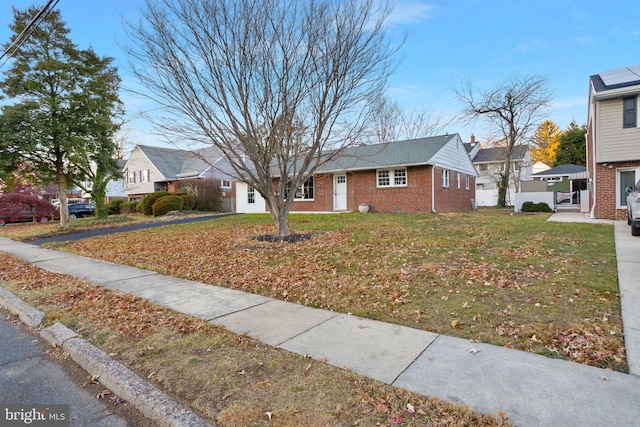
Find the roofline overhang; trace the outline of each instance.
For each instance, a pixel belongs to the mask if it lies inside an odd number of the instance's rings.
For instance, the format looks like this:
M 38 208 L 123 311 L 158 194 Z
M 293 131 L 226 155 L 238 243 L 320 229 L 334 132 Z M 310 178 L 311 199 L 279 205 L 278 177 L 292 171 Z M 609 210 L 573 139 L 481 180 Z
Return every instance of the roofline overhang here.
M 601 92 L 594 92 L 592 96 L 591 103 L 593 103 L 597 101 L 611 99 L 640 94 L 640 85 L 631 86 L 613 89 L 600 91 Z

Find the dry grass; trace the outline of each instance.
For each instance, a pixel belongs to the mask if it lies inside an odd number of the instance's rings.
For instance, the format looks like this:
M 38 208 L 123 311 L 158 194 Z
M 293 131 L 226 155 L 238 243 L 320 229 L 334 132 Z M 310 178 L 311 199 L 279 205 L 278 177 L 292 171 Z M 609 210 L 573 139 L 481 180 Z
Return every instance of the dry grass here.
M 210 422 L 222 426 L 374 426 L 429 426 L 508 425 L 508 414 L 480 415 L 466 408 L 396 389 L 325 364 L 264 345 L 246 336 L 229 333 L 224 328 L 178 314 L 135 297 L 110 291 L 82 280 L 42 270 L 14 257 L 0 253 L 0 284 L 48 314 L 48 322 L 60 321 L 178 399 L 192 408 Z
M 157 271 L 166 274 L 260 294 L 302 304 L 343 312 L 431 331 L 519 349 L 605 368 L 627 372 L 617 281 L 616 263 L 612 227 L 607 225 L 554 223 L 545 222 L 548 215 L 513 215 L 503 210 L 486 210 L 472 213 L 425 215 L 292 215 L 290 227 L 298 233 L 313 233 L 313 238 L 293 244 L 261 242 L 254 237 L 274 232 L 267 215 L 230 217 L 201 223 L 167 227 L 116 236 L 106 236 L 78 242 L 65 249 L 80 254 Z

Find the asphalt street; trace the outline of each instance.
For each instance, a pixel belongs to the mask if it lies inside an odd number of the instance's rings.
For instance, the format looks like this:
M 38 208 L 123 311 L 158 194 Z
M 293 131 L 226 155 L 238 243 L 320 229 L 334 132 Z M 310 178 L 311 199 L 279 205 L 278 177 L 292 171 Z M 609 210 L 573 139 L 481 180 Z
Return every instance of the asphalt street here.
M 21 323 L 11 322 L 12 317 L 7 311 L 0 309 L 0 389 L 0 406 L 17 404 L 24 405 L 69 405 L 69 426 L 116 427 L 153 425 L 125 401 L 115 406 L 109 395 L 102 399 L 95 397 L 105 388 L 98 384 L 88 384 L 83 387 L 88 379 L 87 373 L 77 366 L 73 361 L 55 357 L 46 353 L 50 346 L 36 334 L 30 331 Z M 4 410 L 0 417 L 0 425 L 3 425 Z

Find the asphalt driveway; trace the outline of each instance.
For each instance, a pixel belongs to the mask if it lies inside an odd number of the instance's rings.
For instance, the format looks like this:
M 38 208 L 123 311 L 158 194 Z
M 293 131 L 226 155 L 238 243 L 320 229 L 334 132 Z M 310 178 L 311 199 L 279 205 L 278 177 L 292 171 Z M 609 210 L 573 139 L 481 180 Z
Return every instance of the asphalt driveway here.
M 156 222 L 140 223 L 119 227 L 85 230 L 74 231 L 67 233 L 33 239 L 24 242 L 38 246 L 46 243 L 55 242 L 64 242 L 75 241 L 93 237 L 140 230 L 149 228 L 198 222 L 221 218 L 237 214 L 234 213 L 220 213 L 222 214 L 201 215 L 192 217 L 182 218 L 178 217 L 177 219 Z

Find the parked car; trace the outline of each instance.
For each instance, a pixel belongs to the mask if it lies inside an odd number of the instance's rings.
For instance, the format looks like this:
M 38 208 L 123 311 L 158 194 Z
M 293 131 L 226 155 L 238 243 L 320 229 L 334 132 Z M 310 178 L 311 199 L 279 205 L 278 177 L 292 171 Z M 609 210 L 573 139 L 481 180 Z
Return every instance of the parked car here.
M 34 222 L 34 214 L 31 210 L 25 209 L 10 209 L 12 210 L 3 209 L 3 211 L 0 215 L 0 226 L 3 226 L 8 223 L 29 222 Z M 53 212 L 41 212 L 35 211 L 35 220 L 40 223 L 47 222 L 53 219 Z
M 95 209 L 92 205 L 81 203 L 68 204 L 69 219 L 72 219 L 86 217 L 95 215 Z
M 32 195 L 17 193 L 5 193 L 0 198 L 0 226 L 4 226 L 6 223 L 27 222 L 33 221 L 42 222 L 50 221 L 54 217 L 55 209 L 48 201 Z
M 640 236 L 640 179 L 634 187 L 628 187 L 626 190 L 628 194 L 627 199 L 627 221 L 631 228 L 631 234 L 634 236 Z

